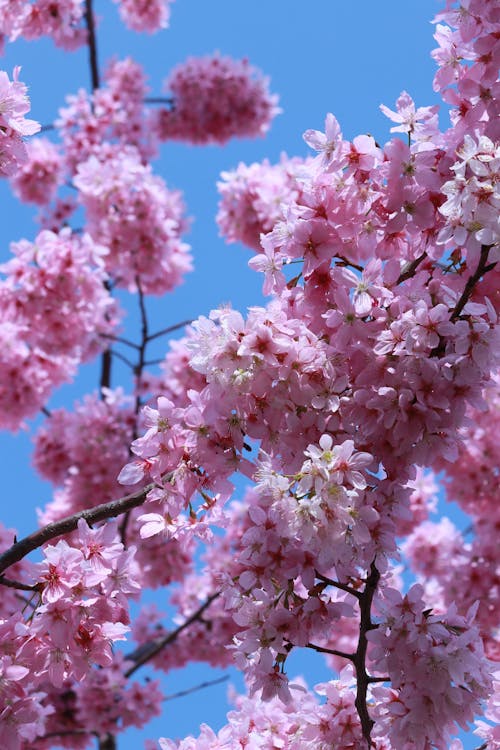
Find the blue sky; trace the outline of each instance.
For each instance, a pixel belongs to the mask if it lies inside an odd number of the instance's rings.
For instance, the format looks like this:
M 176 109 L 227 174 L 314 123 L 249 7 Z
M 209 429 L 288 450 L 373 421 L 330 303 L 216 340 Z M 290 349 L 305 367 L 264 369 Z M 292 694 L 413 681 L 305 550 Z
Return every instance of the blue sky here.
M 245 57 L 271 77 L 271 90 L 279 94 L 282 111 L 265 140 L 236 140 L 223 147 L 192 147 L 175 144 L 164 145 L 155 167 L 171 187 L 182 188 L 193 224 L 188 240 L 193 248 L 196 269 L 173 295 L 147 302 L 154 330 L 194 317 L 229 301 L 240 310 L 262 302 L 260 276 L 246 267 L 250 254 L 244 247 L 224 245 L 214 221 L 217 205 L 216 182 L 221 171 L 235 167 L 240 161 L 279 160 L 280 154 L 304 155 L 308 152 L 301 135 L 308 128 L 322 129 L 326 112 L 333 111 L 347 137 L 369 132 L 382 143 L 389 137 L 390 122 L 378 111 L 381 102 L 392 108 L 402 89 L 408 90 L 420 107 L 439 102 L 431 87 L 435 65 L 429 54 L 435 45 L 430 21 L 441 6 L 434 0 L 386 0 L 376 3 L 367 1 L 313 0 L 307 5 L 296 0 L 178 0 L 173 4 L 170 29 L 151 37 L 126 31 L 119 21 L 116 6 L 109 0 L 94 0 L 99 19 L 98 44 L 101 67 L 111 56 L 131 56 L 146 66 L 153 95 L 161 93 L 161 83 L 173 65 L 192 55 L 205 55 L 215 51 L 238 58 Z M 66 95 L 89 83 L 86 49 L 70 55 L 54 48 L 51 42 L 44 40 L 36 43 L 17 42 L 8 46 L 0 67 L 10 73 L 14 65 L 22 65 L 22 80 L 29 84 L 33 117 L 45 125 L 53 120 Z M 36 477 L 30 466 L 32 430 L 13 436 L 0 432 L 0 455 L 4 499 L 1 520 L 24 535 L 36 527 L 35 509 L 50 499 L 50 487 Z M 119 739 L 119 750 L 134 750 L 142 745 L 138 738 L 195 734 L 201 721 L 218 728 L 224 721 L 226 684 L 165 705 L 165 716 L 141 732 L 132 731 Z M 9 241 L 32 237 L 36 232 L 31 209 L 21 205 L 10 195 L 8 185 L 0 183 L 0 259 L 7 260 Z M 55 394 L 51 404 L 68 406 L 97 385 L 97 367 L 87 366 L 74 384 Z M 206 670 L 193 666 L 185 674 L 168 676 L 166 692 L 175 692 L 207 678 Z M 309 684 L 328 678 L 320 657 L 309 655 L 295 666 L 306 674 Z M 132 337 L 137 316 L 132 299 L 127 330 Z

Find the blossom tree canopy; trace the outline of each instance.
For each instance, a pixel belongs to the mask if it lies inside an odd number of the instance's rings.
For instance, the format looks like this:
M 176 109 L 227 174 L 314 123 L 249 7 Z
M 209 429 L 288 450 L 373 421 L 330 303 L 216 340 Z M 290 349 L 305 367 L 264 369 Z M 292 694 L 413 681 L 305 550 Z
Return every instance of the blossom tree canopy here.
M 33 465 L 53 487 L 52 499 L 39 512 L 39 528 L 23 538 L 0 526 L 0 746 L 10 750 L 119 749 L 121 733 L 162 714 L 164 692 L 159 676 L 196 661 L 241 670 L 246 687 L 221 729 L 202 724 L 199 735 L 178 739 L 170 716 L 161 737 L 146 746 L 163 750 L 288 748 L 292 750 L 462 750 L 465 729 L 480 750 L 500 750 L 499 507 L 500 310 L 499 69 L 500 6 L 493 0 L 448 0 L 435 19 L 435 85 L 450 119 L 440 125 L 437 106 L 419 106 L 405 90 L 394 104 L 380 105 L 390 131 L 384 144 L 365 132 L 348 140 L 333 112 L 326 114 L 323 130 L 309 129 L 303 135 L 309 155 L 237 166 L 220 174 L 217 224 L 227 243 L 242 242 L 252 254 L 247 265 L 261 275 L 266 302 L 242 312 L 226 304 L 200 318 L 152 330 L 146 300 L 166 295 L 187 279 L 194 261 L 186 236 L 190 223 L 182 194 L 155 172 L 154 160 L 162 143 L 222 144 L 233 138 L 264 136 L 280 110 L 267 78 L 253 64 L 216 53 L 179 62 L 166 79 L 164 96 L 151 97 L 142 65 L 128 57 L 99 68 L 97 15 L 90 0 L 0 0 L 0 30 L 6 43 L 48 36 L 66 51 L 88 46 L 92 86 L 69 95 L 54 123 L 43 126 L 28 118 L 30 104 L 20 71 L 0 71 L 0 172 L 21 202 L 38 205 L 40 228 L 34 237 L 13 242 L 9 259 L 0 266 L 0 427 L 15 432 L 37 417 Z M 117 0 L 121 20 L 136 32 L 156 33 L 170 24 L 170 0 Z M 100 359 L 98 390 L 82 396 L 73 409 L 51 406 L 54 389 L 74 379 L 82 363 Z M 331 678 L 314 687 L 289 672 L 289 658 L 298 651 L 323 655 Z M 432 521 L 440 487 L 471 519 L 464 533 L 444 516 Z M 150 359 L 151 343 L 180 328 L 184 336 L 171 341 L 160 362 Z M 126 294 L 139 306 L 139 331 L 123 331 Z M 159 590 L 172 615 L 167 619 L 140 598 L 148 590 Z M 115 360 L 131 370 L 132 383 L 117 382 Z M 135 675 L 146 663 L 159 677 L 151 682 Z

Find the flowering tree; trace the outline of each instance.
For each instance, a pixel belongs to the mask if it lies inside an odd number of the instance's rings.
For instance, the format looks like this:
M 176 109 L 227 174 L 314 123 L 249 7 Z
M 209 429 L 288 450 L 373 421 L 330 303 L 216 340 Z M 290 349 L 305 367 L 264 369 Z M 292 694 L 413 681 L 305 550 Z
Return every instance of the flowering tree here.
M 324 131 L 306 131 L 310 157 L 243 165 L 221 176 L 218 226 L 228 242 L 241 241 L 254 252 L 248 265 L 261 274 L 268 303 L 243 315 L 226 306 L 188 324 L 184 337 L 171 343 L 157 376 L 150 371 L 149 344 L 173 329 L 150 330 L 145 298 L 171 292 L 192 266 L 183 198 L 155 174 L 150 163 L 163 140 L 222 144 L 232 137 L 264 135 L 278 109 L 265 79 L 250 64 L 218 55 L 188 60 L 171 71 L 165 97 L 150 98 L 141 66 L 131 60 L 115 60 L 101 73 L 92 0 L 0 0 L 2 32 L 10 40 L 48 35 L 67 50 L 88 44 L 92 88 L 69 97 L 54 126 L 58 138 L 32 137 L 41 127 L 26 117 L 30 107 L 18 70 L 0 73 L 0 170 L 21 200 L 41 207 L 39 235 L 13 244 L 11 259 L 1 267 L 0 426 L 13 431 L 42 411 L 46 418 L 36 435 L 34 462 L 40 474 L 54 484 L 54 497 L 40 515 L 40 528 L 21 540 L 2 527 L 0 563 L 0 743 L 8 749 L 118 747 L 120 733 L 161 713 L 161 684 L 135 679 L 145 663 L 164 673 L 195 660 L 221 666 L 236 662 L 248 684 L 218 735 L 206 725 L 196 739 L 158 741 L 162 750 L 224 748 L 461 750 L 457 732 L 474 722 L 480 748 L 500 749 L 498 592 L 498 411 L 500 402 L 498 312 L 500 306 L 498 92 L 500 10 L 493 0 L 449 1 L 436 19 L 435 88 L 449 107 L 451 124 L 441 131 L 435 107 L 417 107 L 405 91 L 393 110 L 383 107 L 395 134 L 384 146 L 365 133 L 347 141 L 333 113 L 326 116 Z M 101 357 L 99 392 L 83 398 L 73 411 L 46 407 L 53 390 L 74 377 L 81 363 Z M 168 1 L 120 0 L 123 22 L 137 31 L 153 32 L 168 24 Z M 287 660 L 298 649 L 323 653 L 333 678 L 311 690 L 300 680 L 289 682 Z M 143 590 L 172 584 L 170 600 L 176 614 L 168 627 L 147 607 L 132 619 L 129 605 Z M 470 515 L 470 536 L 461 534 L 447 519 L 428 521 L 444 471 L 444 492 Z M 118 289 L 137 297 L 141 324 L 138 338 L 122 337 Z M 133 391 L 127 396 L 112 379 L 115 356 L 133 369 Z M 242 500 L 234 499 L 236 476 L 245 476 L 250 486 Z

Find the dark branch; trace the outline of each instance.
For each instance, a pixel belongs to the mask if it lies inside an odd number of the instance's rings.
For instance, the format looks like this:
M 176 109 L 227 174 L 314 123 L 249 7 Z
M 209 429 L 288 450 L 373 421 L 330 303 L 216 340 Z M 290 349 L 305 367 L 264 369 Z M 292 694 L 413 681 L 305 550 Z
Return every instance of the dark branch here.
M 201 616 L 210 605 L 221 593 L 217 592 L 208 597 L 205 601 L 188 619 L 173 631 L 164 636 L 154 640 L 150 643 L 138 649 L 139 655 L 134 658 L 133 654 L 126 657 L 128 660 L 133 659 L 135 663 L 125 673 L 125 677 L 129 677 L 137 671 L 142 666 L 149 661 L 155 656 L 164 648 L 174 642 L 180 634 L 194 622 L 201 619 Z
M 121 353 L 111 349 L 110 351 L 112 356 L 120 360 L 125 364 L 132 370 L 136 369 L 135 368 L 135 365 L 126 357 L 122 354 Z
M 144 97 L 144 103 L 151 104 L 166 104 L 172 106 L 174 105 L 174 97 Z
M 139 345 L 125 338 L 111 334 L 106 334 L 102 333 L 99 337 L 103 338 L 126 345 L 137 350 L 141 349 Z
M 371 619 L 371 607 L 374 595 L 380 578 L 380 574 L 374 563 L 372 563 L 363 593 L 359 600 L 360 614 L 360 630 L 357 648 L 353 661 L 356 670 L 357 686 L 355 705 L 360 719 L 363 736 L 369 749 L 371 745 L 371 731 L 374 723 L 369 714 L 367 706 L 367 693 L 369 681 L 369 677 L 366 671 L 367 634 L 374 626 Z
M 337 588 L 359 599 L 362 597 L 362 593 L 351 587 L 329 578 L 321 574 L 317 570 L 315 572 L 316 577 L 321 581 L 326 584 Z
M 9 579 L 2 575 L 0 575 L 0 584 L 10 588 L 13 588 L 21 590 L 28 591 L 32 592 L 32 591 L 36 590 L 36 586 L 34 585 L 25 584 L 21 582 Z
M 92 4 L 93 0 L 85 0 L 85 21 L 88 35 L 87 40 L 89 51 L 89 60 L 92 90 L 95 91 L 100 85 L 98 64 L 97 55 L 97 48 L 94 18 Z
M 225 682 L 229 679 L 229 675 L 225 675 L 221 677 L 213 680 L 203 682 L 197 685 L 187 689 L 171 694 L 165 696 L 164 699 L 166 701 L 172 700 L 190 695 L 191 694 L 212 686 Z
M 77 528 L 78 521 L 82 518 L 90 524 L 96 523 L 111 518 L 116 517 L 144 503 L 147 494 L 155 485 L 151 484 L 136 492 L 118 499 L 97 506 L 93 508 L 81 511 L 73 515 L 49 524 L 14 544 L 0 556 L 0 573 L 52 539 L 70 532 Z
M 413 276 L 417 268 L 420 264 L 425 258 L 427 254 L 424 252 L 414 260 L 406 264 L 405 265 L 397 280 L 396 284 L 399 284 Z
M 306 647 L 320 653 L 325 653 L 337 656 L 353 661 L 355 654 L 351 653 L 344 652 L 329 648 L 320 646 L 312 643 L 307 643 Z
M 98 738 L 98 750 L 116 750 L 117 748 L 116 737 L 110 733 L 106 734 Z
M 476 284 L 481 278 L 484 273 L 494 268 L 496 264 L 487 265 L 488 256 L 491 246 L 482 245 L 479 262 L 475 272 L 470 276 L 465 285 L 463 292 L 452 313 L 450 320 L 453 321 L 459 317 L 463 309 L 467 303 Z
M 163 329 L 153 334 L 149 335 L 147 341 L 149 342 L 164 335 L 168 334 L 193 323 L 193 319 L 188 319 L 190 320 L 185 320 L 173 325 Z

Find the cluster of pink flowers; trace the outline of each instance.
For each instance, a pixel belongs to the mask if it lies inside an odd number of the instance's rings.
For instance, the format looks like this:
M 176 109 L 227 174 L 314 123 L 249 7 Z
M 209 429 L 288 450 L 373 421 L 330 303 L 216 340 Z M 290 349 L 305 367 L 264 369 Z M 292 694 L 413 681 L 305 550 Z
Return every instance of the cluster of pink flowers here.
M 491 678 L 484 657 L 478 632 L 473 623 L 476 606 L 464 617 L 458 615 L 454 605 L 443 615 L 435 615 L 427 609 L 422 598 L 423 588 L 415 584 L 405 596 L 393 589 L 386 588 L 377 604 L 382 620 L 367 636 L 371 645 L 370 659 L 378 672 L 390 676 L 391 688 L 380 687 L 372 689 L 375 699 L 376 734 L 390 739 L 396 747 L 401 740 L 405 748 L 423 749 L 431 745 L 444 750 L 458 725 L 464 727 L 472 721 L 479 708 L 479 702 L 490 694 Z
M 128 597 L 140 590 L 134 578 L 133 550 L 125 550 L 116 537 L 116 527 L 110 524 L 92 531 L 81 519 L 71 543 L 63 540 L 44 548 L 44 561 L 32 567 L 37 597 L 29 602 L 30 618 L 25 624 L 18 614 L 0 621 L 2 633 L 0 652 L 3 688 L 0 692 L 0 736 L 5 746 L 17 750 L 22 747 L 22 740 L 30 741 L 43 734 L 46 716 L 54 712 L 53 706 L 45 701 L 47 694 L 44 685 L 48 683 L 59 689 L 71 678 L 81 681 L 95 664 L 105 667 L 113 663 L 111 644 L 123 638 L 128 629 Z
M 119 9 L 120 15 L 126 26 L 134 31 L 152 33 L 168 27 L 170 15 L 170 5 L 173 0 L 113 0 L 119 4 Z
M 140 65 L 130 60 L 112 62 L 102 87 L 72 96 L 59 118 L 62 150 L 40 139 L 13 181 L 21 199 L 46 205 L 45 223 L 57 226 L 79 205 L 85 210 L 85 234 L 43 231 L 34 242 L 18 242 L 0 285 L 0 425 L 15 428 L 44 405 L 53 387 L 72 375 L 78 363 L 107 348 L 118 314 L 109 290 L 116 286 L 139 292 L 144 334 L 141 344 L 114 337 L 137 352 L 138 362 L 128 362 L 138 382 L 133 401 L 106 386 L 70 411 L 54 410 L 36 437 L 35 466 L 57 489 L 39 519 L 46 524 L 112 501 L 111 513 L 136 505 L 117 521 L 89 527 L 80 517 L 77 530 L 44 549 L 41 564 L 16 563 L 0 611 L 0 744 L 23 750 L 34 740 L 48 750 L 52 733 L 67 747 L 85 748 L 93 734 L 111 736 L 160 712 L 161 693 L 156 682 L 146 687 L 129 681 L 144 655 L 154 668 L 169 671 L 196 659 L 222 667 L 234 660 L 244 673 L 249 689 L 218 734 L 204 726 L 198 739 L 160 740 L 162 750 L 288 747 L 294 750 L 373 747 L 377 750 L 462 750 L 452 734 L 474 720 L 482 702 L 490 701 L 476 732 L 494 748 L 497 744 L 498 690 L 488 658 L 500 662 L 498 631 L 498 439 L 500 332 L 497 111 L 498 13 L 491 0 L 449 1 L 438 18 L 457 27 L 438 26 L 436 88 L 452 106 L 452 127 L 441 133 L 436 107 L 420 107 L 403 91 L 393 109 L 381 106 L 396 136 L 382 145 L 366 134 L 346 140 L 333 113 L 326 116 L 324 131 L 309 129 L 303 136 L 315 156 L 239 167 L 222 175 L 219 227 L 229 241 L 242 241 L 256 252 L 248 265 L 262 274 L 269 303 L 242 315 L 227 306 L 195 321 L 165 357 L 159 377 L 145 373 L 146 345 L 165 331 L 149 335 L 143 294 L 163 294 L 178 285 L 192 261 L 181 236 L 187 227 L 181 196 L 154 175 L 149 162 L 159 139 L 206 143 L 265 133 L 278 106 L 263 77 L 246 62 L 217 56 L 190 60 L 171 71 L 169 107 L 145 114 L 146 82 Z M 2 22 L 7 36 L 51 34 L 59 44 L 77 44 L 82 32 L 82 1 L 14 1 Z M 16 71 L 13 82 L 0 77 L 0 132 L 17 144 L 3 171 L 14 171 L 26 156 L 21 138 L 37 128 L 24 118 L 28 105 Z M 131 629 L 138 648 L 125 656 L 111 652 L 129 627 L 128 601 L 141 590 L 175 583 L 168 628 L 155 610 L 144 608 Z M 341 677 L 309 692 L 302 682 L 289 683 L 288 657 L 300 648 L 323 652 Z M 436 472 L 447 470 L 447 490 L 472 517 L 472 540 L 445 519 L 433 524 L 427 519 L 436 504 Z M 153 31 L 168 23 L 168 1 L 121 0 L 120 12 L 131 29 Z M 420 581 L 402 594 L 400 551 Z M 233 502 L 235 473 L 252 482 L 241 503 Z M 79 195 L 74 202 L 56 195 L 68 175 Z M 23 621 L 11 590 L 30 590 Z M 121 484 L 139 491 L 120 502 Z M 1 529 L 0 543 L 9 546 L 9 533 Z
M 34 456 L 34 465 L 40 474 L 59 488 L 52 503 L 47 506 L 40 520 L 47 523 L 119 496 L 122 491 L 115 479 L 127 455 L 127 446 L 132 439 L 136 421 L 130 401 L 119 392 L 105 391 L 105 398 L 100 400 L 95 396 L 88 396 L 71 411 L 56 408 L 37 433 Z
M 260 697 L 232 696 L 235 708 L 227 714 L 227 724 L 216 734 L 208 725 L 202 725 L 200 734 L 197 738 L 191 737 L 175 742 L 169 739 L 160 739 L 160 750 L 223 750 L 227 748 L 246 747 L 256 750 L 266 750 L 270 748 L 285 747 L 291 750 L 321 750 L 336 747 L 348 750 L 365 747 L 354 702 L 354 681 L 351 669 L 343 669 L 338 680 L 316 685 L 312 694 L 300 678 L 295 681 L 288 700 L 285 704 L 274 696 L 263 703 Z M 372 745 L 375 750 L 390 750 L 397 747 L 401 749 L 402 745 L 391 745 L 388 739 L 376 737 Z
M 35 138 L 27 143 L 27 160 L 13 176 L 11 182 L 14 191 L 21 201 L 28 203 L 33 203 L 42 207 L 53 199 L 62 180 L 62 158 L 56 146 L 46 138 Z
M 30 41 L 45 36 L 49 36 L 54 40 L 55 44 L 67 50 L 74 50 L 86 42 L 87 34 L 83 24 L 85 9 L 85 0 L 19 0 L 0 0 L 0 33 L 12 41 L 21 36 Z
M 149 159 L 155 151 L 154 139 L 149 126 L 149 119 L 144 102 L 148 89 L 144 72 L 141 66 L 130 58 L 112 61 L 105 73 L 105 82 L 91 94 L 82 89 L 66 98 L 66 106 L 60 109 L 56 125 L 62 140 L 65 166 L 68 172 L 73 175 L 78 165 L 88 159 L 91 155 L 99 152 L 104 144 L 115 142 L 123 146 L 136 146 L 144 160 Z
M 184 274 L 191 269 L 191 258 L 188 245 L 181 241 L 180 235 L 186 228 L 186 221 L 183 216 L 184 206 L 179 192 L 168 190 L 163 180 L 153 174 L 149 165 L 144 165 L 137 150 L 131 146 L 126 149 L 118 149 L 112 146 L 104 146 L 78 166 L 74 182 L 80 193 L 80 199 L 86 210 L 88 230 L 95 241 L 106 246 L 110 250 L 105 257 L 106 268 L 118 286 L 136 290 L 138 285 L 145 294 L 163 294 L 171 290 L 180 283 Z
M 434 565 L 423 542 L 420 559 L 418 543 L 426 533 L 425 519 L 436 492 L 432 480 L 413 466 L 441 468 L 443 461 L 458 458 L 467 411 L 485 407 L 484 387 L 491 385 L 499 364 L 498 296 L 488 296 L 488 276 L 497 261 L 496 174 L 499 160 L 491 139 L 488 110 L 475 124 L 474 149 L 456 126 L 445 135 L 439 131 L 436 108 L 417 107 L 404 91 L 394 111 L 384 108 L 396 131 L 408 134 L 409 146 L 396 137 L 381 147 L 367 135 L 346 142 L 333 115 L 326 117 L 325 132 L 309 130 L 304 139 L 318 154 L 301 167 L 300 184 L 262 241 L 262 251 L 250 264 L 265 275 L 265 290 L 276 295 L 266 308 L 252 308 L 246 317 L 225 308 L 195 322 L 187 341 L 191 368 L 201 376 L 195 388 L 171 391 L 146 412 L 147 432 L 132 445 L 136 458 L 121 471 L 121 482 L 152 480 L 156 483 L 140 518 L 142 537 L 160 536 L 180 540 L 207 535 L 209 522 L 228 528 L 228 512 L 222 506 L 232 493 L 231 476 L 236 471 L 255 480 L 256 490 L 246 496 L 247 516 L 222 587 L 226 604 L 239 628 L 233 642 L 237 664 L 245 671 L 251 689 L 291 702 L 292 694 L 284 667 L 290 649 L 311 645 L 339 650 L 330 632 L 339 630 L 349 650 L 343 658 L 354 658 L 353 633 L 343 621 L 362 627 L 355 603 L 366 596 L 367 572 L 374 563 L 383 576 L 379 584 L 385 604 L 377 604 L 383 623 L 369 632 L 371 670 L 390 677 L 392 688 L 373 688 L 369 714 L 377 721 L 374 736 L 381 745 L 408 748 L 447 747 L 451 731 L 471 719 L 492 687 L 480 635 L 493 636 L 483 613 L 473 625 L 476 608 L 458 612 L 440 590 L 439 565 L 458 581 L 455 563 L 462 554 L 469 560 L 464 575 L 471 574 L 480 548 L 469 549 L 443 525 Z M 417 568 L 436 576 L 438 583 L 425 594 L 443 613 L 431 616 L 418 586 L 405 597 L 391 589 L 397 535 L 413 531 L 415 542 L 405 549 Z M 449 231 L 459 213 L 450 209 L 451 182 L 463 181 L 461 215 L 470 210 L 465 235 Z M 299 276 L 289 279 L 288 262 L 301 263 Z M 455 596 L 464 588 L 475 598 L 478 591 L 470 584 L 454 586 Z M 221 741 L 207 731 L 199 745 Z
M 221 180 L 217 185 L 221 198 L 216 219 L 220 232 L 227 242 L 241 242 L 254 250 L 259 251 L 261 234 L 269 232 L 281 216 L 282 206 L 297 200 L 300 187 L 296 178 L 300 171 L 303 161 L 299 159 L 288 159 L 284 155 L 278 165 L 270 165 L 268 161 L 247 165 L 240 163 L 236 170 L 221 173 Z
M 23 140 L 23 136 L 33 135 L 40 130 L 40 125 L 36 121 L 24 118 L 30 108 L 26 85 L 19 81 L 20 67 L 15 67 L 12 82 L 5 71 L 0 70 L 0 177 L 9 176 L 15 173 L 23 163 L 27 161 L 26 147 Z
M 114 330 L 117 322 L 117 308 L 103 284 L 104 278 L 102 251 L 88 236 L 77 237 L 68 230 L 57 234 L 47 231 L 40 232 L 34 244 L 24 240 L 11 246 L 15 256 L 0 268 L 5 276 L 0 282 L 0 305 L 2 312 L 2 384 L 0 388 L 0 399 L 3 404 L 1 423 L 4 428 L 17 429 L 25 417 L 31 417 L 45 404 L 52 389 L 72 377 L 79 363 L 95 355 L 108 345 L 103 336 Z
M 197 144 L 224 143 L 233 137 L 257 137 L 266 133 L 274 116 L 279 113 L 277 96 L 269 93 L 267 79 L 245 59 L 240 61 L 218 55 L 190 59 L 174 68 L 165 83 L 165 88 L 173 98 L 170 108 L 159 108 L 152 124 L 160 140 L 179 140 Z

